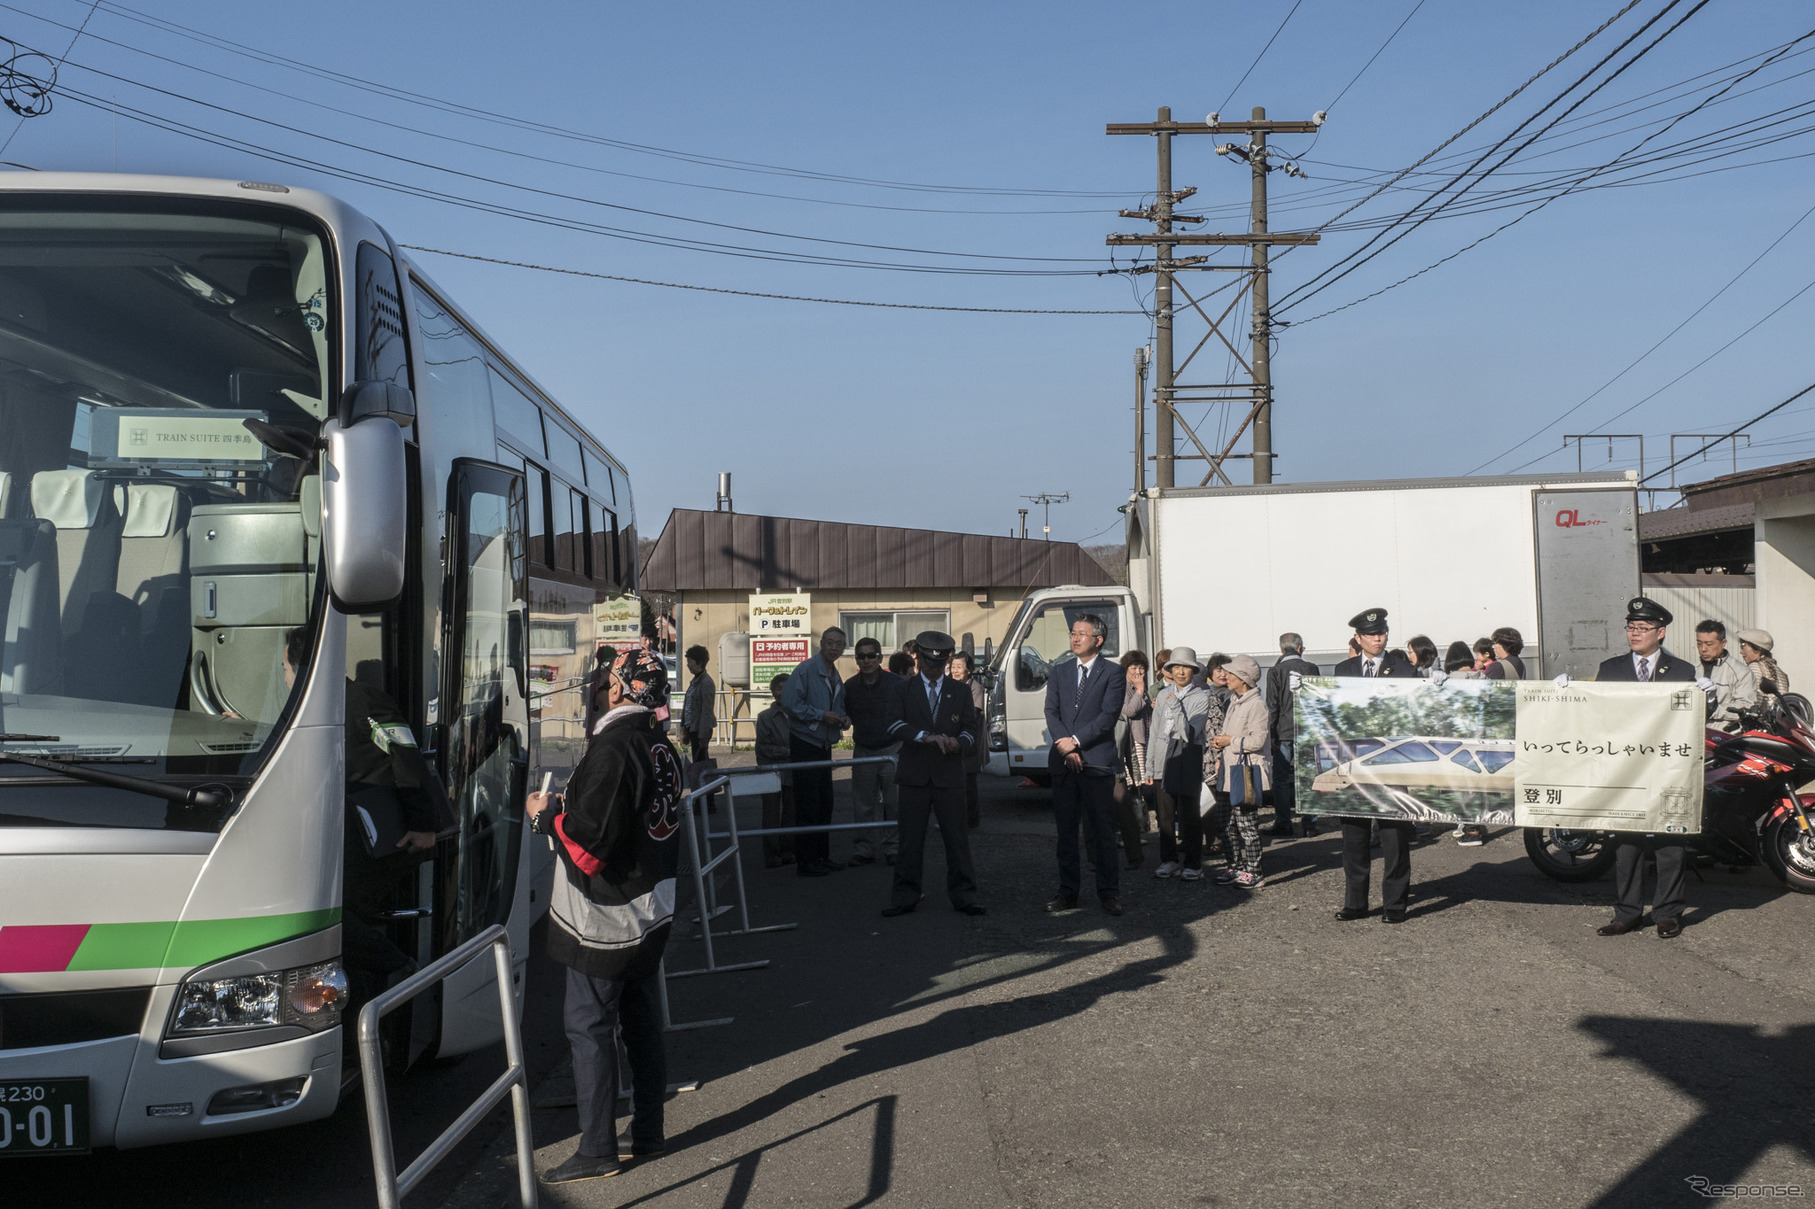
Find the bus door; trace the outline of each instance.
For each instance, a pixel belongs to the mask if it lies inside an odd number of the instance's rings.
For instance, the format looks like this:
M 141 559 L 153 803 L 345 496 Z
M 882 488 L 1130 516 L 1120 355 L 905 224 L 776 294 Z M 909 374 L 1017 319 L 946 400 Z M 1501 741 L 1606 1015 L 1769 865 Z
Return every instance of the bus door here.
M 522 851 L 528 755 L 527 664 L 527 591 L 525 557 L 525 487 L 522 471 L 476 460 L 456 460 L 449 491 L 449 564 L 445 577 L 451 598 L 445 613 L 442 759 L 447 786 L 456 812 L 458 833 L 451 867 L 441 876 L 437 953 L 445 953 L 493 924 L 509 922 Z M 485 954 L 446 981 L 439 1053 L 468 1052 L 501 1036 L 491 956 Z M 513 954 L 520 968 L 526 957 L 527 931 L 513 928 Z

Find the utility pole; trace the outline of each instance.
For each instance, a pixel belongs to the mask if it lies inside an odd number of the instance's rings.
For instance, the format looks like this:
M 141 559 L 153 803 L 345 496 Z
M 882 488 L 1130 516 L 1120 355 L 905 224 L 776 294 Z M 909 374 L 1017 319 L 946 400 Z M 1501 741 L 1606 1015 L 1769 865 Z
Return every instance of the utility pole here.
M 1021 497 L 1042 506 L 1044 510 L 1043 532 L 1046 540 L 1050 541 L 1050 506 L 1055 503 L 1063 503 L 1069 501 L 1069 492 L 1056 495 L 1045 493 Z M 1022 508 L 1023 524 L 1023 529 L 1025 532 L 1025 517 L 1027 510 Z
M 1250 121 L 1221 122 L 1219 113 L 1202 123 L 1172 122 L 1169 108 L 1161 107 L 1154 123 L 1108 123 L 1108 135 L 1149 135 L 1156 139 L 1158 153 L 1156 203 L 1140 211 L 1121 211 L 1121 216 L 1152 220 L 1156 228 L 1152 235 L 1111 234 L 1105 242 L 1110 246 L 1153 246 L 1155 263 L 1134 270 L 1156 274 L 1154 355 L 1154 438 L 1155 486 L 1175 487 L 1175 460 L 1201 460 L 1208 464 L 1202 483 L 1231 482 L 1222 465 L 1229 459 L 1250 458 L 1255 484 L 1272 482 L 1270 343 L 1271 327 L 1267 282 L 1270 246 L 1317 244 L 1316 232 L 1271 233 L 1268 221 L 1266 173 L 1281 166 L 1291 175 L 1303 176 L 1294 163 L 1270 164 L 1269 133 L 1313 133 L 1323 124 L 1321 111 L 1308 121 L 1270 121 L 1262 108 L 1254 108 Z M 1174 134 L 1240 134 L 1248 137 L 1247 144 L 1225 143 L 1215 151 L 1247 161 L 1251 168 L 1251 222 L 1248 234 L 1215 234 L 1174 231 L 1175 222 L 1203 223 L 1204 216 L 1178 214 L 1173 206 L 1196 193 L 1196 188 L 1172 189 L 1171 139 Z M 1181 404 L 1195 404 L 1213 409 L 1219 404 L 1246 403 L 1246 416 L 1223 447 L 1213 454 L 1178 410 Z M 1175 278 L 1178 273 L 1186 271 L 1243 271 L 1248 280 L 1216 317 Z M 1247 376 L 1247 382 L 1180 384 L 1177 378 L 1213 337 L 1221 341 Z M 1210 329 L 1183 359 L 1174 364 L 1175 291 Z M 1253 293 L 1253 322 L 1246 358 L 1221 328 L 1250 289 Z M 1252 254 L 1248 265 L 1211 265 L 1206 256 L 1174 257 L 1177 246 L 1247 246 Z M 1175 430 L 1181 428 L 1198 453 L 1180 455 L 1175 448 Z M 1252 453 L 1236 454 L 1233 448 L 1252 425 Z
M 1252 287 L 1252 350 L 1253 408 L 1252 461 L 1253 483 L 1262 484 L 1272 482 L 1271 378 L 1270 371 L 1269 250 L 1267 243 L 1256 241 L 1251 248 Z M 1251 212 L 1251 234 L 1262 237 L 1268 234 L 1267 194 L 1266 113 L 1264 107 L 1254 107 L 1251 114 L 1256 125 L 1249 150 L 1252 181 Z
M 1145 440 L 1144 425 L 1146 373 L 1151 357 L 1148 347 L 1142 346 L 1135 349 L 1134 358 L 1136 381 L 1135 412 L 1135 494 L 1145 494 Z

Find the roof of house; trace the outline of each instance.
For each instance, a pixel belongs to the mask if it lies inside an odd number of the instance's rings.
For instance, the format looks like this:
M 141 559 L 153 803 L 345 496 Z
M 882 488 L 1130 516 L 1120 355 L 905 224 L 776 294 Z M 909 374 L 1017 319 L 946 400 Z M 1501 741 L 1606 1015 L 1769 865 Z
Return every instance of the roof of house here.
M 1682 507 L 1643 513 L 1639 515 L 1639 535 L 1641 541 L 1654 541 L 1710 533 L 1741 530 L 1749 532 L 1753 528 L 1755 505 L 1751 500 L 1711 507 Z
M 1108 585 L 1115 579 L 1075 543 L 676 508 L 671 514 L 640 578 L 644 587 L 660 591 L 727 589 L 767 591 L 952 587 L 973 590 L 1047 587 L 1063 584 Z

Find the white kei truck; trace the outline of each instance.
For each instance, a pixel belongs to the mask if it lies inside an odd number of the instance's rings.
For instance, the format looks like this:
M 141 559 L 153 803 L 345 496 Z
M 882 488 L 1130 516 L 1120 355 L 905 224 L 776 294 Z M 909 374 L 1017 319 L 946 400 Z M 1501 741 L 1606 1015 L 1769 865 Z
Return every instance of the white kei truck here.
M 1295 631 L 1306 640 L 1305 657 L 1327 671 L 1348 655 L 1349 618 L 1370 607 L 1386 608 L 1395 645 L 1424 633 L 1442 650 L 1452 639 L 1472 642 L 1503 625 L 1520 630 L 1528 676 L 1592 675 L 1600 661 L 1624 648 L 1621 624 L 1626 601 L 1640 589 L 1636 475 L 1600 473 L 1154 489 L 1135 495 L 1127 509 L 1128 586 L 1060 586 L 1028 594 L 1001 647 L 989 652 L 991 773 L 1046 778 L 1050 740 L 1044 717 L 1045 687 L 1052 665 L 1069 658 L 1068 628 L 1082 614 L 1098 614 L 1109 626 L 1104 653 L 1115 659 L 1130 648 L 1152 653 L 1180 644 L 1208 653 L 1249 654 L 1266 668 L 1279 658 L 1279 635 Z

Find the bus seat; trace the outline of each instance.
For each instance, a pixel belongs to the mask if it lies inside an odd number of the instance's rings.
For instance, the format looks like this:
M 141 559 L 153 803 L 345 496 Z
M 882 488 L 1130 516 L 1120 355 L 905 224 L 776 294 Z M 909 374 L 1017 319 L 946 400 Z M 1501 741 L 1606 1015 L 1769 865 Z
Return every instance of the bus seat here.
M 149 691 L 144 670 L 145 645 L 141 642 L 139 610 L 128 597 L 113 591 L 93 592 L 84 606 L 82 626 L 65 645 L 64 656 L 63 696 L 151 704 L 141 696 Z
M 0 566 L 12 570 L 12 589 L 6 600 L 3 650 L 0 654 L 0 690 L 18 694 L 53 694 L 61 689 L 58 553 L 55 528 L 49 521 L 26 519 L 0 520 Z
M 185 574 L 187 563 L 188 500 L 172 483 L 131 483 L 113 488 L 124 518 L 116 591 L 135 605 L 140 646 L 136 673 L 140 678 L 126 690 L 122 700 L 173 709 L 180 700 L 184 671 L 189 655 L 189 590 Z
M 119 552 L 121 517 L 102 481 L 90 470 L 39 471 L 31 480 L 30 492 L 33 515 L 55 526 L 62 632 L 68 636 L 80 631 L 87 602 L 94 593 L 113 591 Z
M 10 513 L 10 500 L 12 488 L 12 474 L 8 471 L 0 471 L 0 519 L 6 518 Z

